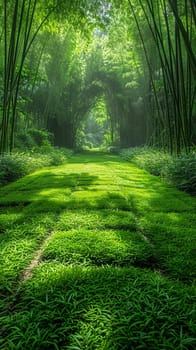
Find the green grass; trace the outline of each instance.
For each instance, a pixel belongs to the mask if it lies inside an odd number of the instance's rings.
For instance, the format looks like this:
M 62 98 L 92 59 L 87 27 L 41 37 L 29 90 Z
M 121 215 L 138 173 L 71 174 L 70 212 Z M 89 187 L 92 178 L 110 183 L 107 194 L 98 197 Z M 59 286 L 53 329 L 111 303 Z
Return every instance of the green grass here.
M 73 156 L 66 165 L 38 171 L 2 188 L 0 194 L 0 348 L 4 350 L 20 349 L 111 350 L 148 349 L 164 349 L 194 350 L 196 341 L 194 321 L 195 317 L 194 299 L 195 295 L 195 283 L 196 199 L 175 189 L 170 185 L 162 183 L 159 179 L 113 155 L 87 154 Z M 24 273 L 39 250 L 39 262 L 25 279 Z
M 144 146 L 145 147 L 136 147 L 124 149 L 121 150 L 120 154 L 122 158 L 133 163 L 140 168 L 147 170 L 150 173 L 154 175 L 161 176 L 165 181 L 173 184 L 177 188 L 193 195 L 196 195 L 196 150 L 194 146 L 188 153 L 182 151 L 180 155 L 172 155 L 167 152 L 153 148 Z
M 152 253 L 148 243 L 144 241 L 143 237 L 134 232 L 118 230 L 100 230 L 98 229 L 94 230 L 77 229 L 64 232 L 60 231 L 56 231 L 43 253 L 43 259 L 52 260 L 54 259 L 62 262 L 65 264 L 79 264 L 100 266 L 110 264 L 120 266 L 128 266 L 134 263 L 148 263 L 149 257 Z
M 6 154 L 0 156 L 0 187 L 5 185 L 18 179 L 24 177 L 24 176 L 44 167 L 55 166 L 65 164 L 67 163 L 67 159 L 71 156 L 72 152 L 67 149 L 55 148 L 49 145 L 47 146 L 37 147 L 32 150 L 33 146 L 28 148 L 32 151 L 28 151 L 21 153 Z
M 2 234 L 0 234 L 0 296 L 8 291 L 12 292 L 16 287 L 18 283 L 18 280 L 24 269 L 32 259 L 35 251 L 48 233 L 52 228 L 53 222 L 55 217 L 53 213 L 47 213 L 47 215 L 38 216 L 36 215 L 27 217 L 24 219 L 22 214 L 17 216 L 10 213 L 11 209 L 7 214 L 1 214 L 0 226 L 2 228 Z
M 10 349 L 15 349 L 17 343 L 19 348 L 28 349 L 32 348 L 41 349 L 142 349 L 193 349 L 194 339 L 194 317 L 192 304 L 193 291 L 179 283 L 174 284 L 170 281 L 156 273 L 148 272 L 133 268 L 123 268 L 104 267 L 96 268 L 68 267 L 56 262 L 43 264 L 36 269 L 33 278 L 21 289 L 17 306 L 10 315 L 3 319 L 4 330 Z

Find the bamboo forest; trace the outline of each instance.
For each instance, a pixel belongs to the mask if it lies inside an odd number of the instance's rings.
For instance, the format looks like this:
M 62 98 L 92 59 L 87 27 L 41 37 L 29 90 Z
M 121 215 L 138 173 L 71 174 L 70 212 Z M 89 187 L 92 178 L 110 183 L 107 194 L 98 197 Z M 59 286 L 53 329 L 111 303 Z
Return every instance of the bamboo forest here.
M 194 350 L 196 346 L 195 326 L 196 322 L 195 286 L 196 276 L 196 45 L 196 0 L 0 0 L 0 298 L 0 350 Z

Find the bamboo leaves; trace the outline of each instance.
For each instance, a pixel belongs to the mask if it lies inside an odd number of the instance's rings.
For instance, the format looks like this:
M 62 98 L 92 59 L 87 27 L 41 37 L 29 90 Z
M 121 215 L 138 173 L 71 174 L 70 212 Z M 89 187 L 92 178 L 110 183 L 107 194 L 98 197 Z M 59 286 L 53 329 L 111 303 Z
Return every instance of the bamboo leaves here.
M 10 3 L 5 0 L 4 3 L 4 87 L 3 110 L 2 123 L 1 130 L 2 128 L 0 147 L 0 152 L 3 153 L 8 151 L 12 151 L 14 140 L 14 132 L 17 116 L 16 108 L 18 97 L 19 87 L 22 71 L 27 53 L 29 49 L 29 45 L 36 7 L 37 0 L 21 1 L 16 0 L 13 12 Z
M 195 11 L 191 12 L 194 7 L 193 3 L 187 1 L 170 1 L 162 0 L 158 3 L 151 0 L 147 0 L 145 3 L 141 0 L 138 3 L 128 0 L 129 6 L 134 17 L 143 46 L 150 76 L 157 113 L 154 114 L 153 131 L 153 143 L 157 143 L 173 152 L 179 153 L 182 147 L 188 152 L 193 141 L 193 113 L 196 84 L 194 83 L 196 63 L 194 53 L 193 26 L 193 22 Z M 155 71 L 153 62 L 149 60 L 150 54 L 148 44 L 144 42 L 144 30 L 142 25 L 139 20 L 138 12 L 136 12 L 137 7 L 141 8 L 147 24 L 150 30 L 151 38 L 154 42 L 158 60 L 158 70 Z M 157 82 L 157 77 L 163 84 L 161 95 Z M 156 75 L 159 74 L 159 79 Z

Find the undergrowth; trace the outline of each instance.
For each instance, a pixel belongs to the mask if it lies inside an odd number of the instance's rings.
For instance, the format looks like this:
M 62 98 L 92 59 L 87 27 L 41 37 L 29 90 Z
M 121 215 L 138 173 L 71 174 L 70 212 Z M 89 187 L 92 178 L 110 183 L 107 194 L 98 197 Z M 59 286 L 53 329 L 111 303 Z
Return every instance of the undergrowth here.
M 7 154 L 0 156 L 0 187 L 14 181 L 18 180 L 20 178 L 37 170 L 45 167 L 61 165 L 67 162 L 67 159 L 71 156 L 72 152 L 70 150 L 61 148 L 55 148 L 51 146 L 44 146 L 40 147 L 36 147 L 31 151 L 21 153 L 17 152 L 12 154 Z
M 194 149 L 188 154 L 182 152 L 179 156 L 173 156 L 166 152 L 159 150 L 146 147 L 136 147 L 134 148 L 122 149 L 120 153 L 123 159 L 127 160 L 132 162 L 141 168 L 146 170 L 154 175 L 160 176 L 167 181 L 171 183 L 179 189 L 187 192 L 194 195 L 196 194 L 196 150 Z

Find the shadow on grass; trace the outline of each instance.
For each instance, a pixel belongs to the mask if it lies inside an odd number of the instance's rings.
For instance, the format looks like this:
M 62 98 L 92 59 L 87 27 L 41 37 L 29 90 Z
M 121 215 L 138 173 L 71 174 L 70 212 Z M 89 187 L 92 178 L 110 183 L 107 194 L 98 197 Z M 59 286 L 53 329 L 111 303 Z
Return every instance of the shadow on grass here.
M 69 195 L 76 187 L 83 189 L 87 189 L 89 185 L 93 183 L 98 177 L 90 174 L 86 172 L 82 173 L 56 174 L 55 171 L 46 171 L 42 172 L 37 172 L 26 177 L 18 181 L 7 186 L 1 191 L 0 207 L 7 206 L 27 205 L 32 202 L 44 201 L 48 199 L 55 200 L 54 196 L 56 195 L 57 200 L 63 196 Z
M 54 204 L 59 206 L 59 210 L 80 210 L 84 209 L 91 210 L 97 210 L 101 211 L 105 210 L 122 211 L 127 213 L 132 212 L 136 218 L 136 231 L 140 232 L 148 238 L 153 247 L 153 253 L 148 256 L 149 260 L 144 258 L 143 266 L 147 266 L 158 267 L 165 273 L 172 277 L 183 281 L 187 283 L 192 283 L 195 278 L 196 265 L 195 260 L 196 249 L 195 248 L 196 234 L 195 229 L 196 219 L 193 199 L 188 196 L 175 190 L 170 194 L 165 188 L 158 193 L 154 191 L 149 193 L 134 193 L 132 190 L 132 194 L 127 196 L 118 193 L 100 192 L 98 194 L 94 193 L 90 196 L 86 191 L 77 191 L 65 201 Z M 41 211 L 48 210 L 53 204 L 53 202 L 47 201 L 45 208 L 40 204 Z
M 194 259 L 194 245 L 195 233 L 192 228 L 195 223 L 196 200 L 193 198 L 177 190 L 170 188 L 168 191 L 168 186 L 161 182 L 151 175 L 145 175 L 139 170 L 140 177 L 136 178 L 141 184 L 145 183 L 145 188 L 135 188 L 135 186 L 121 186 L 121 192 L 116 186 L 116 191 L 104 190 L 91 190 L 91 186 L 96 184 L 100 181 L 100 176 L 91 174 L 87 172 L 62 174 L 60 169 L 59 174 L 54 171 L 39 172 L 31 175 L 21 180 L 14 184 L 7 186 L 7 195 L 1 201 L 2 205 L 11 205 L 16 206 L 16 213 L 18 209 L 17 206 L 21 206 L 20 216 L 14 221 L 13 219 L 13 224 L 19 224 L 30 217 L 34 216 L 38 223 L 40 219 L 45 214 L 54 212 L 59 214 L 64 210 L 70 211 L 85 210 L 109 210 L 125 212 L 132 212 L 137 218 L 137 225 L 136 229 L 142 232 L 147 236 L 154 246 L 155 256 L 155 261 L 159 260 L 161 269 L 165 269 L 174 276 L 185 280 L 193 277 L 193 269 L 191 265 Z M 123 176 L 121 164 L 119 168 L 120 177 Z M 126 171 L 133 168 L 126 164 Z M 162 221 L 161 223 L 158 216 L 162 216 Z M 127 173 L 126 178 L 127 183 L 129 178 Z M 29 238 L 31 235 L 31 228 L 29 231 Z M 192 214 L 191 221 L 188 217 Z M 185 214 L 188 219 L 183 219 Z
M 108 228 L 115 231 L 117 244 L 113 244 L 114 259 L 111 260 L 110 252 L 106 248 L 106 263 L 114 266 L 99 267 L 66 266 L 59 261 L 49 261 L 42 263 L 35 269 L 33 278 L 24 284 L 15 304 L 15 309 L 5 313 L 3 320 L 1 349 L 59 349 L 63 350 L 84 349 L 105 350 L 154 349 L 194 349 L 193 322 L 193 291 L 175 279 L 180 279 L 192 283 L 193 279 L 195 254 L 194 249 L 195 225 L 196 221 L 195 214 L 196 203 L 195 199 L 162 183 L 155 178 L 139 170 L 133 181 L 132 175 L 135 168 L 126 164 L 126 174 L 123 175 L 123 168 L 116 163 L 116 171 L 125 184 L 115 190 L 92 190 L 92 185 L 97 185 L 101 175 L 93 175 L 88 172 L 72 173 L 67 174 L 50 170 L 33 174 L 1 190 L 5 197 L 1 199 L 2 213 L 0 224 L 2 229 L 1 242 L 8 252 L 13 251 L 12 260 L 5 260 L 5 273 L 10 269 L 14 282 L 18 272 L 23 269 L 38 242 L 50 230 L 66 232 L 73 229 L 80 231 L 82 226 L 86 230 L 85 237 L 88 249 L 88 232 L 97 231 L 89 247 L 96 250 L 97 237 L 100 231 L 104 235 Z M 169 280 L 157 272 L 131 267 L 125 267 L 130 261 L 121 268 L 114 262 L 119 252 L 119 241 L 123 249 L 129 241 L 129 230 L 133 237 L 139 233 L 147 237 L 153 247 L 153 253 L 157 259 L 158 267 L 176 281 Z M 100 239 L 100 252 L 110 245 L 106 234 L 105 241 Z M 91 254 L 93 263 L 99 265 L 103 263 L 102 257 Z M 154 265 L 150 255 L 145 257 L 147 263 Z M 27 242 L 27 247 L 23 246 L 24 238 Z M 108 165 L 112 172 L 113 162 Z M 29 249 L 28 244 L 32 239 L 32 245 Z M 100 154 L 100 164 L 104 160 Z M 57 248 L 63 248 L 60 242 Z M 93 160 L 87 158 L 87 163 Z
M 169 191 L 164 187 L 158 191 L 154 191 L 147 193 L 140 191 L 141 190 L 133 192 L 130 196 L 130 200 L 132 200 L 132 205 L 135 211 L 138 215 L 138 229 L 145 234 L 152 244 L 154 248 L 155 255 L 157 259 L 159 267 L 162 271 L 172 278 L 175 278 L 189 284 L 194 283 L 196 276 L 196 263 L 195 259 L 196 251 L 196 229 L 196 199 L 188 195 L 173 188 Z
M 74 349 L 115 350 L 144 349 L 159 350 L 184 348 L 194 350 L 194 323 L 190 316 L 192 312 L 192 304 L 194 296 L 193 290 L 176 283 L 174 288 L 172 282 L 155 273 L 142 271 L 133 268 L 123 269 L 109 267 L 105 268 L 87 268 L 67 267 L 57 263 L 48 263 L 40 266 L 36 269 L 34 277 L 23 286 L 12 314 L 3 318 L 3 327 L 2 348 L 6 348 L 9 339 L 9 347 L 27 349 L 36 348 L 37 350 L 46 349 L 57 349 L 70 350 Z
M 118 188 L 118 184 L 111 192 L 108 185 L 108 190 L 92 190 L 92 185 L 97 186 L 100 180 L 101 175 L 93 175 L 88 172 L 84 172 L 77 173 L 71 172 L 67 174 L 61 167 L 56 170 L 51 170 L 41 171 L 26 177 L 15 183 L 9 185 L 0 192 L 5 195 L 1 200 L 1 206 L 16 206 L 16 211 L 9 208 L 4 210 L 11 211 L 12 225 L 19 225 L 26 221 L 33 219 L 36 221 L 38 226 L 44 215 L 55 213 L 59 215 L 63 210 L 67 210 L 67 216 L 71 212 L 75 213 L 82 210 L 103 212 L 110 211 L 133 213 L 136 219 L 135 231 L 140 232 L 148 237 L 154 248 L 154 257 L 149 264 L 153 264 L 153 259 L 159 267 L 173 277 L 181 279 L 185 281 L 193 280 L 194 243 L 195 233 L 193 226 L 195 223 L 195 218 L 196 200 L 193 198 L 177 190 L 170 188 L 156 178 L 126 163 L 120 163 L 116 161 L 115 170 L 117 175 L 127 183 Z M 13 237 L 11 234 L 4 240 L 5 228 L 5 220 L 8 228 L 11 226 L 8 222 L 9 212 L 4 219 L 0 221 L 0 227 L 5 246 Z M 28 230 L 23 230 L 18 239 L 23 239 L 23 232 L 26 239 L 30 239 L 32 234 L 32 229 L 30 225 Z M 140 185 L 144 185 L 146 188 L 141 188 L 135 187 L 132 176 L 134 169 L 138 173 L 134 180 Z M 127 224 L 126 230 L 133 231 L 133 224 Z M 101 215 L 95 223 L 95 228 L 103 218 Z M 108 163 L 108 168 L 112 172 L 113 163 Z M 97 157 L 93 158 L 88 160 L 97 162 Z M 102 164 L 104 156 L 100 156 Z M 46 234 L 48 227 L 43 229 Z M 109 156 L 105 156 L 107 160 Z M 126 173 L 123 173 L 123 168 Z

